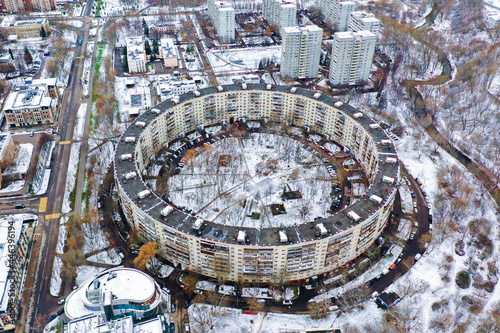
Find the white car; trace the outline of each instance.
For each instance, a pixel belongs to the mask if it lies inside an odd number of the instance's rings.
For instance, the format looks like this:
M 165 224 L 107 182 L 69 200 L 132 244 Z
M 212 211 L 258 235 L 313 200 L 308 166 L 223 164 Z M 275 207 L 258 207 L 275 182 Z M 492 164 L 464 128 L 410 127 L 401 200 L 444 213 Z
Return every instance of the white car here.
M 65 299 L 60 299 L 60 301 L 59 299 L 57 303 L 60 305 L 64 304 L 65 303 Z
M 290 300 L 283 300 L 283 305 L 292 305 L 292 301 Z

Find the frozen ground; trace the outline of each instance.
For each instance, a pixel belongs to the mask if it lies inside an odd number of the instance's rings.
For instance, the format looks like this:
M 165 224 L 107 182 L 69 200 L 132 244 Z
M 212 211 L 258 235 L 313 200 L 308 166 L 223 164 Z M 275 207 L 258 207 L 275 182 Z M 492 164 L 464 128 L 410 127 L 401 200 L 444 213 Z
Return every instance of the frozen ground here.
M 207 53 L 207 55 L 213 70 L 216 75 L 231 73 L 236 73 L 257 70 L 261 59 L 266 58 L 272 60 L 277 64 L 280 64 L 281 54 L 281 46 L 273 46 L 271 47 L 263 47 L 239 49 L 221 50 L 211 51 Z
M 88 104 L 86 103 L 81 103 L 77 113 L 77 116 L 74 128 L 73 136 L 73 140 L 81 140 L 83 136 L 84 132 L 84 128 L 86 116 L 86 113 Z
M 25 182 L 25 180 L 17 180 L 12 182 L 6 187 L 1 189 L 0 192 L 1 193 L 6 193 L 13 192 L 21 190 L 24 186 Z
M 249 139 L 229 138 L 216 142 L 212 145 L 207 144 L 198 152 L 187 153 L 186 164 L 180 174 L 169 178 L 170 198 L 176 205 L 191 207 L 203 219 L 217 222 L 221 224 L 250 227 L 277 226 L 287 226 L 301 223 L 318 216 L 325 216 L 330 207 L 331 201 L 330 195 L 332 178 L 328 173 L 324 165 L 313 152 L 308 151 L 301 142 L 285 136 L 253 133 Z M 286 192 L 299 191 L 302 198 L 286 200 L 281 198 L 286 188 Z M 272 212 L 270 205 L 284 203 L 286 213 L 277 214 Z
M 70 195 L 73 190 L 75 186 L 76 180 L 76 176 L 78 167 L 80 148 L 81 143 L 73 143 L 71 147 L 70 160 L 69 159 L 68 170 L 66 176 L 66 185 L 62 210 L 62 213 L 67 213 L 71 211 L 70 203 L 71 205 Z
M 50 285 L 50 294 L 55 297 L 58 297 L 61 288 L 62 282 L 62 280 L 60 276 L 62 264 L 62 260 L 60 258 L 56 256 L 54 259 L 53 270 Z

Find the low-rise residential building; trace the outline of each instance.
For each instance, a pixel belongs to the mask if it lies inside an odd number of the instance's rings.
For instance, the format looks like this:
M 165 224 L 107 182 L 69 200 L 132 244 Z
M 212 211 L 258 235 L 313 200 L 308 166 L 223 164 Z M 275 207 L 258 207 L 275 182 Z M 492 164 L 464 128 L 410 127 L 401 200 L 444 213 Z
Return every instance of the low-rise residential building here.
M 267 20 L 269 24 L 277 25 L 282 36 L 282 29 L 286 27 L 292 27 L 297 25 L 297 7 L 289 1 L 281 0 L 263 0 L 263 17 Z
M 33 80 L 32 83 L 15 86 L 14 90 L 8 95 L 5 101 L 3 111 L 8 124 L 11 128 L 55 123 L 53 122 L 57 121 L 59 110 L 59 96 L 56 77 L 51 79 L 41 79 Z
M 0 0 L 1 8 L 3 12 L 15 13 L 16 12 L 36 11 L 40 11 L 44 12 L 54 10 L 57 8 L 56 4 L 56 0 Z
M 330 68 L 329 77 L 330 84 L 335 85 L 354 85 L 363 83 L 368 79 L 377 41 L 377 36 L 369 31 L 350 32 L 339 32 L 334 34 L 334 40 L 333 44 Z
M 241 82 L 247 84 L 260 84 L 261 82 L 260 78 L 258 75 L 254 74 L 246 74 L 248 75 L 243 75 L 241 79 Z
M 173 81 L 161 83 L 157 84 L 157 93 L 161 101 L 162 101 L 181 95 L 185 93 L 196 91 L 198 88 L 194 80 L 182 80 L 178 81 Z
M 221 43 L 233 43 L 235 40 L 235 11 L 230 2 L 224 1 L 219 1 L 209 0 L 208 5 L 208 13 Z
M 159 55 L 159 59 L 163 59 L 165 67 L 178 67 L 178 54 L 176 46 L 174 44 L 174 40 L 171 38 L 161 38 L 160 42 Z
M 46 34 L 50 34 L 50 26 L 48 20 L 44 18 L 40 18 L 27 20 L 16 20 L 14 16 L 6 16 L 0 25 L 0 28 L 5 29 L 9 35 L 15 35 L 18 39 L 31 38 L 41 37 L 42 27 Z
M 147 60 L 145 48 L 144 40 L 142 36 L 137 36 L 133 37 L 129 37 L 127 40 L 127 61 L 129 72 L 130 74 L 137 73 L 142 73 L 146 72 L 146 66 Z
M 364 11 L 355 11 L 351 13 L 349 21 L 348 30 L 349 31 L 357 32 L 362 30 L 369 31 L 375 34 L 379 33 L 381 28 L 381 24 L 380 20 L 375 17 L 372 13 L 368 13 Z
M 7 331 L 15 328 L 17 321 L 19 307 L 21 299 L 29 253 L 31 239 L 29 237 L 22 219 L 11 216 L 0 219 L 0 265 L 2 268 L 0 271 L 0 331 Z
M 311 25 L 303 27 L 287 27 L 283 28 L 282 41 L 282 49 L 280 71 L 283 78 L 303 79 L 314 78 L 318 77 L 318 72 L 321 48 L 323 30 L 315 25 Z

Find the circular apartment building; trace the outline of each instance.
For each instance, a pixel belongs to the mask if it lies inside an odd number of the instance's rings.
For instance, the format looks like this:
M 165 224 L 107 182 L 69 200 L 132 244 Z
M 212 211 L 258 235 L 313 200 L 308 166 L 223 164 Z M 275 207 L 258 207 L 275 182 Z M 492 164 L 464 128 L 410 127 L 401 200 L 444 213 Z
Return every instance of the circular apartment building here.
M 391 141 L 379 125 L 352 107 L 318 92 L 294 87 L 244 84 L 212 87 L 180 96 L 173 100 L 163 102 L 136 118 L 123 134 L 115 155 L 115 178 L 123 211 L 130 226 L 138 230 L 143 240 L 157 242 L 159 255 L 184 269 L 213 278 L 258 283 L 268 283 L 284 278 L 292 282 L 303 282 L 330 274 L 363 254 L 382 233 L 392 209 L 399 177 L 399 162 Z M 328 210 L 324 217 L 305 214 L 311 210 L 293 206 L 293 201 L 280 202 L 277 195 L 297 194 L 286 199 L 294 199 L 301 194 L 292 185 L 307 182 L 307 178 L 300 179 L 300 171 L 293 171 L 294 166 L 300 164 L 310 168 L 314 161 L 303 161 L 308 153 L 292 140 L 278 136 L 261 137 L 252 134 L 242 138 L 227 137 L 216 131 L 222 126 L 234 126 L 241 130 L 258 130 L 260 126 L 274 123 L 290 125 L 327 138 L 341 147 L 344 155 L 354 158 L 368 184 L 352 204 L 338 211 Z M 199 154 L 206 161 L 190 167 L 191 179 L 185 184 L 187 178 L 170 177 L 170 192 L 155 193 L 147 176 L 152 166 L 164 163 L 157 155 L 169 151 L 170 176 L 181 171 L 174 167 Z M 302 186 L 302 192 L 314 192 L 309 198 L 310 205 L 327 203 L 334 181 L 327 179 L 328 189 L 324 186 L 326 177 L 320 175 L 321 183 L 317 186 L 311 181 L 306 191 Z M 213 185 L 213 191 L 198 192 L 192 203 L 198 203 L 194 210 L 179 206 L 188 195 L 172 193 L 177 182 L 182 182 L 182 187 L 208 188 Z M 226 183 L 233 179 L 239 180 L 239 184 L 223 187 L 219 179 L 210 184 L 213 171 L 203 173 L 197 168 L 204 163 L 212 168 Z M 284 154 L 270 160 L 273 150 L 281 152 L 291 151 L 285 162 Z M 257 161 L 244 155 L 256 151 L 263 161 Z M 223 207 L 230 199 L 237 203 L 230 210 Z M 242 147 L 240 153 L 227 148 L 237 143 Z M 212 145 L 221 152 L 214 156 Z M 318 172 L 308 168 L 303 174 Z M 284 219 L 285 208 L 290 207 L 288 215 Z M 244 129 L 239 126 L 243 124 L 254 124 Z M 265 148 L 270 152 L 259 152 Z

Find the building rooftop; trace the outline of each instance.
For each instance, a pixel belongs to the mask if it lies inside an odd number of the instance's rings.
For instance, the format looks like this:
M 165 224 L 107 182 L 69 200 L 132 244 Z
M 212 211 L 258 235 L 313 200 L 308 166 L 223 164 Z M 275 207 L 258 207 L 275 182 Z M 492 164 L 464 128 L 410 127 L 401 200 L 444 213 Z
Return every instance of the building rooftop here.
M 163 49 L 164 57 L 177 57 L 177 50 L 174 44 L 174 40 L 171 38 L 161 38 L 160 43 L 161 48 Z
M 375 123 L 369 117 L 363 116 L 356 119 L 359 125 L 366 129 L 371 135 L 375 143 L 379 143 L 378 151 L 379 161 L 374 181 L 368 188 L 364 195 L 352 205 L 333 215 L 313 222 L 295 225 L 284 229 L 290 238 L 292 243 L 299 243 L 312 240 L 317 238 L 315 224 L 322 223 L 330 236 L 348 229 L 355 223 L 348 217 L 347 213 L 353 211 L 364 219 L 372 215 L 397 189 L 395 185 L 382 180 L 384 176 L 397 180 L 399 176 L 399 162 L 391 163 L 385 163 L 387 157 L 398 158 L 393 145 L 381 145 L 381 140 L 391 140 L 379 126 L 376 130 L 369 127 Z M 200 230 L 193 229 L 193 224 L 198 218 L 175 208 L 165 219 L 160 213 L 168 204 L 154 193 L 150 196 L 146 196 L 139 202 L 138 193 L 149 189 L 141 178 L 129 180 L 121 185 L 126 194 L 150 217 L 160 221 L 174 229 L 195 235 L 211 241 L 222 241 L 228 243 L 237 243 L 238 231 L 242 230 L 246 231 L 247 245 L 273 245 L 280 244 L 277 229 L 271 228 L 254 229 L 220 225 L 205 220 Z M 115 157 L 115 170 L 117 177 L 122 178 L 129 172 L 139 172 L 134 161 L 121 161 L 121 154 L 130 154 L 135 157 L 135 146 L 140 140 L 136 140 L 133 144 L 118 144 Z M 199 90 L 199 96 L 189 93 L 180 95 L 177 101 L 165 101 L 153 107 L 163 113 L 178 103 L 182 103 L 192 99 L 217 94 L 218 90 L 215 86 Z M 329 105 L 334 105 L 338 100 L 315 91 L 294 87 L 294 94 L 315 99 Z M 143 129 L 132 124 L 124 132 L 122 137 L 134 137 L 139 138 Z M 148 124 L 156 118 L 157 114 L 150 112 L 145 112 L 134 121 Z M 359 110 L 345 104 L 337 108 L 354 119 L 353 114 L 360 114 Z M 246 84 L 246 91 L 256 90 L 264 92 L 269 92 L 264 84 Z M 291 93 L 290 87 L 273 85 L 271 91 L 287 93 Z M 222 86 L 224 91 L 242 91 L 244 87 L 237 85 Z M 382 198 L 382 202 L 378 204 L 368 199 L 372 195 L 376 195 Z
M 92 311 L 84 304 L 96 304 L 92 299 L 93 294 L 100 295 L 112 295 L 114 299 L 125 299 L 133 302 L 140 303 L 149 299 L 154 295 L 156 286 L 154 280 L 146 274 L 138 270 L 127 268 L 115 268 L 99 273 L 93 278 L 88 280 L 68 296 L 65 305 L 65 312 L 71 318 L 79 318 L 88 315 L 100 313 L 100 310 Z M 105 297 L 98 297 L 96 301 L 101 302 L 105 301 Z
M 43 79 L 35 80 L 30 84 L 17 85 L 14 91 L 9 94 L 5 101 L 4 110 L 11 110 L 33 108 L 44 107 L 48 107 L 51 105 L 53 98 L 48 95 L 47 88 L 56 86 L 57 81 L 56 77 L 51 79 Z
M 8 27 L 13 25 L 15 21 L 15 16 L 11 15 L 9 16 L 7 16 L 3 19 L 1 25 L 0 23 L 0 27 Z
M 319 27 L 315 25 L 307 25 L 305 26 L 297 26 L 283 27 L 283 31 L 289 33 L 294 33 L 292 32 L 298 33 L 306 31 L 311 32 L 320 31 L 322 32 L 323 30 Z
M 146 57 L 144 41 L 142 36 L 138 36 L 134 37 L 129 37 L 127 40 L 127 59 L 128 61 L 135 60 L 146 60 Z

